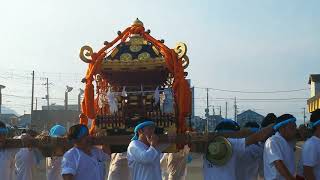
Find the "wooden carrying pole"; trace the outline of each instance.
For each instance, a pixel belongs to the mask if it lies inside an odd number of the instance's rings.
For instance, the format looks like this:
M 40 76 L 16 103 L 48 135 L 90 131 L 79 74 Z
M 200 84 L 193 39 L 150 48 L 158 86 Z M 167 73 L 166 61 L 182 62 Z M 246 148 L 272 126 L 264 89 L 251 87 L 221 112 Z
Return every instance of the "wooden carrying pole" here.
M 237 138 L 246 137 L 252 133 L 248 130 L 244 130 L 234 133 L 211 133 L 205 134 L 199 133 L 179 134 L 173 137 L 169 137 L 168 135 L 159 135 L 159 144 L 190 144 L 188 145 L 197 144 L 202 144 L 204 145 L 211 141 L 213 138 L 219 135 L 226 137 L 230 137 Z M 65 138 L 56 138 L 46 136 L 48 137 L 43 138 L 27 139 L 23 140 L 19 139 L 6 139 L 5 143 L 0 148 L 13 148 L 34 147 L 38 148 L 47 147 L 55 148 L 58 147 L 66 147 L 64 148 L 72 147 L 72 142 Z M 127 145 L 130 143 L 132 136 L 126 135 L 122 135 L 118 136 L 103 136 L 97 137 L 93 136 L 88 140 L 89 145 L 100 145 L 107 144 L 111 146 L 116 145 Z

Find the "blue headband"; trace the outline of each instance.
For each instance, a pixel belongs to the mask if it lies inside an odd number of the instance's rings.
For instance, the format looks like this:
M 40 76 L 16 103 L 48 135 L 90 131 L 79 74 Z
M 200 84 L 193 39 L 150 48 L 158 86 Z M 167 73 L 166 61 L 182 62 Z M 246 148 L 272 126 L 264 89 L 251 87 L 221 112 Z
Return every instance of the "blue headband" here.
M 138 130 L 143 128 L 147 126 L 155 126 L 155 123 L 152 121 L 147 121 L 143 122 L 137 125 L 134 130 L 135 135 L 134 136 L 131 140 L 131 141 L 136 140 L 138 140 Z
M 77 141 L 78 140 L 83 137 L 87 135 L 88 135 L 88 130 L 85 126 L 81 126 L 80 130 L 77 136 L 76 137 Z
M 4 134 L 4 135 L 8 134 L 8 129 L 6 128 L 0 128 L 0 134 Z
M 274 125 L 273 129 L 276 130 L 277 130 L 281 127 L 286 125 L 290 123 L 295 123 L 296 122 L 296 118 L 292 118 L 288 119 L 279 123 L 275 125 Z
M 315 128 L 316 126 L 320 125 L 320 119 L 316 121 L 312 123 L 313 122 L 310 123 L 311 127 L 311 128 Z

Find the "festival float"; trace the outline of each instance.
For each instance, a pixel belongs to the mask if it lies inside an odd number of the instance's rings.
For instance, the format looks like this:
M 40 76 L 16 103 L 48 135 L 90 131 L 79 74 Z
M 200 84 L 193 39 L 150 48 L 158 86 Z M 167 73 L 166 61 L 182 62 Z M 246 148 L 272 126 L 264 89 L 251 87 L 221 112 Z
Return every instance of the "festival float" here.
M 145 30 L 143 23 L 137 18 L 130 27 L 126 28 L 123 32 L 118 31 L 118 36 L 113 40 L 109 42 L 105 40 L 104 45 L 98 52 L 94 52 L 90 46 L 83 46 L 80 51 L 80 59 L 89 65 L 85 77 L 82 81 L 85 83 L 84 97 L 82 104 L 82 113 L 80 117 L 80 123 L 88 126 L 88 119 L 92 120 L 92 124 L 90 130 L 91 133 L 102 130 L 106 136 L 110 136 L 129 135 L 133 134 L 133 129 L 139 120 L 148 118 L 156 123 L 156 133 L 160 135 L 170 131 L 174 131 L 178 134 L 184 133 L 189 129 L 188 122 L 190 118 L 191 108 L 191 93 L 190 86 L 186 78 L 188 74 L 185 70 L 189 64 L 189 59 L 187 55 L 187 44 L 179 42 L 172 50 L 164 44 L 164 40 L 158 40 L 150 35 L 150 30 Z

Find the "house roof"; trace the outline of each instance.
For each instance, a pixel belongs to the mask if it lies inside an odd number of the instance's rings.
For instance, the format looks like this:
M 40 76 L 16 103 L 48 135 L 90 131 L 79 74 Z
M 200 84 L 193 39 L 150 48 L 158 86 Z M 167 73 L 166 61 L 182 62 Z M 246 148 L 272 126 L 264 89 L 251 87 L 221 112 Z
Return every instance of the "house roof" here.
M 13 118 L 17 118 L 18 116 L 14 114 L 0 114 L 0 119 L 6 119 Z
M 311 74 L 309 77 L 308 84 L 311 84 L 311 82 L 319 82 L 320 80 L 320 74 Z
M 237 118 L 241 118 L 243 116 L 249 116 L 247 115 L 258 116 L 264 118 L 264 116 L 256 112 L 249 109 L 250 110 L 247 110 L 243 112 L 238 115 L 237 114 Z

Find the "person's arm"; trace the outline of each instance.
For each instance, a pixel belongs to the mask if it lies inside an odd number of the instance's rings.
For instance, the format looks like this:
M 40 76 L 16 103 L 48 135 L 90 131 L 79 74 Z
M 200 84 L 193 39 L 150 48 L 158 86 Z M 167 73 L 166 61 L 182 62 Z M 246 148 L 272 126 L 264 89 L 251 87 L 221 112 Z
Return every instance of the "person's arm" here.
M 156 161 L 156 159 L 159 155 L 159 153 L 155 147 L 157 146 L 157 141 L 158 141 L 156 136 L 154 136 L 148 140 L 150 144 L 150 147 L 146 150 L 143 148 L 141 148 L 135 144 L 133 144 L 129 145 L 128 150 L 128 154 L 132 156 L 134 160 L 138 162 L 147 164 L 148 163 L 152 163 Z
M 65 180 L 72 180 L 75 178 L 73 178 L 77 171 L 77 161 L 78 157 L 77 157 L 73 154 L 69 152 L 66 152 L 63 157 L 61 163 L 61 174 L 64 179 Z
M 275 166 L 278 172 L 287 180 L 295 180 L 295 178 L 290 172 L 285 165 L 282 160 L 278 160 L 274 161 Z
M 304 176 L 306 180 L 316 180 L 313 170 L 313 167 L 308 166 L 304 166 L 303 168 Z
M 313 167 L 315 167 L 318 163 L 317 159 L 318 155 L 317 146 L 309 140 L 307 140 L 303 146 L 302 151 L 302 157 L 303 173 L 304 175 L 307 180 L 314 180 L 316 179 L 314 174 Z
M 273 124 L 270 124 L 270 125 L 264 128 L 256 133 L 253 134 L 246 138 L 245 139 L 245 144 L 246 146 L 257 143 L 257 142 L 266 140 L 266 139 L 272 135 L 273 129 Z
M 74 180 L 74 176 L 71 174 L 64 174 L 62 175 L 63 179 L 64 180 Z

